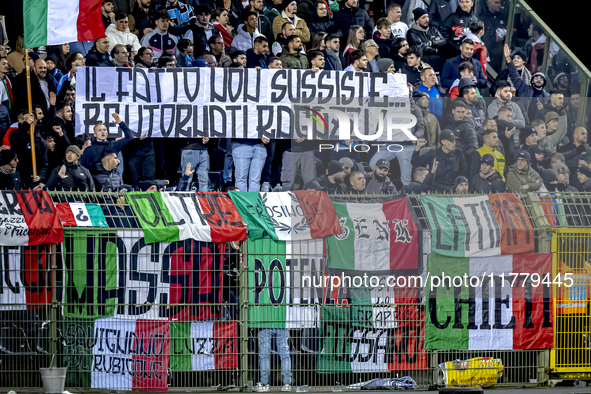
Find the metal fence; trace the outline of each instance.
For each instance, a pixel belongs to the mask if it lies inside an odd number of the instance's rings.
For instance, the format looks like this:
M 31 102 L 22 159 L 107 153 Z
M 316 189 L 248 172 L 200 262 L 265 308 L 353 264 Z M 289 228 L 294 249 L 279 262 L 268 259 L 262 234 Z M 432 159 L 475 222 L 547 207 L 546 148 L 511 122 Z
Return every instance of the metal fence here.
M 114 390 L 165 389 L 185 391 L 238 388 L 250 391 L 261 380 L 275 388 L 287 384 L 328 391 L 342 389 L 376 378 L 412 378 L 419 390 L 443 384 L 438 364 L 452 360 L 488 357 L 501 359 L 505 369 L 499 385 L 522 386 L 546 383 L 550 373 L 591 372 L 589 312 L 569 316 L 555 314 L 555 350 L 477 351 L 425 351 L 425 290 L 414 286 L 386 290 L 358 289 L 351 285 L 331 286 L 325 273 L 326 253 L 321 240 L 276 243 L 268 239 L 227 244 L 187 241 L 147 244 L 122 195 L 51 193 L 52 201 L 82 201 L 99 203 L 111 228 L 65 228 L 63 244 L 28 247 L 0 247 L 1 293 L 6 301 L 0 305 L 0 388 L 42 387 L 38 368 L 49 366 L 52 355 L 56 355 L 58 366 L 68 366 L 67 388 L 83 390 L 109 389 Z M 555 252 L 555 274 L 560 272 L 558 261 L 580 271 L 588 261 L 590 227 L 586 210 L 589 196 L 583 194 L 542 196 L 532 194 L 521 196 L 535 230 L 536 252 Z M 408 197 L 425 232 L 425 252 L 430 250 L 429 221 L 417 196 Z M 366 202 L 375 202 L 386 196 L 370 196 Z

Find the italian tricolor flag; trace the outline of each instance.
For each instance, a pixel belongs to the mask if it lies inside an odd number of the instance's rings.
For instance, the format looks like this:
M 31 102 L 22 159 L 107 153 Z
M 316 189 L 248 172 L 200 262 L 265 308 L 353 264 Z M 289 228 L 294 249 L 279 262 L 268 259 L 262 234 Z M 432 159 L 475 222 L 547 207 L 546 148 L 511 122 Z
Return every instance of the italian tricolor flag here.
M 30 48 L 49 45 L 55 45 L 77 41 L 90 41 L 104 36 L 105 29 L 101 16 L 101 7 L 103 0 L 23 0 L 23 15 L 25 47 Z
M 62 222 L 65 227 L 108 227 L 105 217 L 102 210 L 98 204 L 90 203 L 59 203 L 55 205 Z

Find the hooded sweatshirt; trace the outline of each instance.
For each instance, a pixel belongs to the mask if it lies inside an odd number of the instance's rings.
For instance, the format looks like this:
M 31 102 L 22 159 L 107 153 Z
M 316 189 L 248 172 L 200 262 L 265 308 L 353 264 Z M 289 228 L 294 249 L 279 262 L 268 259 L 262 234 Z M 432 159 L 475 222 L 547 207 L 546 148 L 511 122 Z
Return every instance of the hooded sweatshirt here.
M 262 35 L 256 27 L 252 35 L 245 30 L 245 25 L 241 24 L 237 30 L 237 34 L 234 38 L 232 42 L 231 47 L 245 52 L 249 49 L 254 48 L 254 40 L 258 37 Z
M 105 32 L 106 37 L 109 39 L 109 53 L 117 44 L 128 45 L 132 45 L 136 52 L 142 47 L 138 39 L 138 38 L 135 34 L 131 33 L 129 28 L 122 32 L 117 29 L 115 24 L 110 24 L 107 28 Z

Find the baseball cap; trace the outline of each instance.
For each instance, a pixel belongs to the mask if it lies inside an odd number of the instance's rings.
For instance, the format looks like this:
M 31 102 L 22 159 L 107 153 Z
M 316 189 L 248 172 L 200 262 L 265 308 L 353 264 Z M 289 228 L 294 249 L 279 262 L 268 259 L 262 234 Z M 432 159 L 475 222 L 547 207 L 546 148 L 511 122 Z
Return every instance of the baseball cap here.
M 570 174 L 570 171 L 568 167 L 563 163 L 559 163 L 553 166 L 555 167 L 551 168 L 558 174 L 561 174 L 566 173 Z
M 377 161 L 376 166 L 379 168 L 384 167 L 388 169 L 390 169 L 390 162 L 388 160 L 384 159 L 381 159 Z
M 447 140 L 452 142 L 456 140 L 458 138 L 452 131 L 448 129 L 445 129 L 441 131 L 440 136 L 440 140 Z

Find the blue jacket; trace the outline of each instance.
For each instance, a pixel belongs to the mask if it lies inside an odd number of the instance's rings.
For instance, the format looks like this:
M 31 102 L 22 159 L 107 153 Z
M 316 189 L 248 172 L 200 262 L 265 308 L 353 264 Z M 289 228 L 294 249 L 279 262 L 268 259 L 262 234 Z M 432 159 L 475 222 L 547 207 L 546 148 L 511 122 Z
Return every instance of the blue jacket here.
M 113 153 L 117 153 L 123 149 L 129 143 L 135 139 L 131 131 L 123 121 L 118 125 L 124 134 L 124 138 L 118 141 L 112 140 L 108 140 L 100 142 L 94 139 L 89 147 L 86 148 L 80 160 L 80 165 L 89 169 L 92 171 L 102 158 L 103 152 L 108 151 Z
M 448 59 L 445 64 L 441 76 L 441 85 L 448 89 L 452 86 L 455 80 L 460 78 L 460 75 L 458 69 L 459 64 L 465 61 L 469 61 L 473 64 L 474 70 L 474 75 L 477 80 L 476 86 L 480 88 L 486 88 L 487 84 L 487 80 L 482 70 L 482 65 L 480 61 L 471 57 L 469 60 L 464 60 L 459 54 L 458 56 Z

